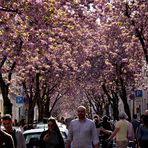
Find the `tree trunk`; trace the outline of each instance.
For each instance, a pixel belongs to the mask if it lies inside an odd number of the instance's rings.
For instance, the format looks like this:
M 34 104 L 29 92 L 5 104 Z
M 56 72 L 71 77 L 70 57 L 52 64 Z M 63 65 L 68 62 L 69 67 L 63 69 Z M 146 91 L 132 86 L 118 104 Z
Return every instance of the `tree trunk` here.
M 113 112 L 113 116 L 114 120 L 118 120 L 119 119 L 118 115 L 119 116 L 118 104 L 113 103 L 112 106 Z
M 32 124 L 33 123 L 34 115 L 34 108 L 32 104 L 29 104 L 28 113 L 28 124 Z
M 105 106 L 106 114 L 108 117 L 110 114 L 109 109 L 109 105 L 108 102 Z
M 44 113 L 44 117 L 50 117 L 50 114 L 49 109 L 50 103 L 48 99 L 47 98 L 45 105 Z
M 107 89 L 105 84 L 103 85 L 102 86 L 104 92 L 107 96 L 108 100 L 110 103 L 112 107 L 113 111 L 113 116 L 114 120 L 118 120 L 119 111 L 118 110 L 118 98 L 117 93 L 112 90 L 111 89 L 112 98 L 111 95 L 110 96 L 109 91 Z
M 0 86 L 2 94 L 3 99 L 4 113 L 4 114 L 8 114 L 12 115 L 12 104 L 8 96 L 9 90 L 9 85 L 6 85 L 1 76 L 0 79 Z
M 119 100 L 117 92 L 113 92 L 112 90 L 113 99 L 112 100 L 112 104 L 113 114 L 114 120 L 118 120 L 119 119 L 119 115 L 118 104 Z
M 125 100 L 125 96 L 124 98 L 121 98 L 123 102 L 124 106 L 125 113 L 127 114 L 129 122 L 131 119 L 131 115 L 129 106 L 127 102 L 127 97 Z
M 2 94 L 3 100 L 4 110 L 4 114 L 8 114 L 12 115 L 12 104 L 8 96 L 9 92 L 9 87 L 12 75 L 12 72 L 15 67 L 16 63 L 17 62 L 13 62 L 13 64 L 12 64 L 9 72 L 8 73 L 8 80 L 7 84 L 3 78 L 1 70 L 3 66 L 7 59 L 7 58 L 8 57 L 4 56 L 0 64 L 0 86 Z
M 43 103 L 39 102 L 41 103 L 36 104 L 38 105 L 39 116 L 38 117 L 38 122 L 42 122 L 43 120 L 44 113 L 43 115 L 44 106 Z
M 128 120 L 131 121 L 131 114 L 129 106 L 127 102 L 125 103 L 124 104 L 124 109 L 128 116 Z
M 129 122 L 131 119 L 131 115 L 129 106 L 127 102 L 127 94 L 126 90 L 123 79 L 120 77 L 121 89 L 120 95 L 122 102 L 123 100 L 124 110 L 127 115 L 128 117 Z
M 12 115 L 12 105 L 13 107 L 12 103 L 11 103 L 9 98 L 7 97 L 8 98 L 3 98 L 4 104 L 3 102 L 4 110 L 4 114 L 8 114 Z

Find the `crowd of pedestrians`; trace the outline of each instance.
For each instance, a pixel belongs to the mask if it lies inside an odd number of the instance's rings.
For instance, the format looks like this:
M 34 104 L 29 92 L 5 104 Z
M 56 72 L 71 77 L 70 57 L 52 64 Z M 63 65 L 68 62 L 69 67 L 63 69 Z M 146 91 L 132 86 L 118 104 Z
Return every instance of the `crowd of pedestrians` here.
M 112 147 L 121 148 L 147 148 L 148 146 L 148 110 L 146 110 L 141 116 L 140 120 L 137 119 L 137 115 L 135 114 L 134 113 L 133 118 L 130 122 L 128 119 L 128 117 L 126 113 L 124 112 L 120 112 L 119 115 L 119 120 L 114 123 L 109 120 L 109 116 L 108 118 L 106 115 L 101 118 L 97 115 L 94 116 L 94 121 L 97 129 L 99 133 L 98 132 L 100 143 L 102 148 L 114 148 Z M 117 146 L 114 146 L 115 144 Z M 114 142 L 114 145 L 113 144 Z
M 109 117 L 105 115 L 101 118 L 97 115 L 93 116 L 93 121 L 95 124 L 96 129 L 94 133 L 93 130 L 89 127 L 94 127 L 89 125 L 92 121 L 91 119 L 86 118 L 86 109 L 84 106 L 80 106 L 77 111 L 78 113 L 78 118 L 75 119 L 71 121 L 69 129 L 69 134 L 68 138 L 67 147 L 65 148 L 70 148 L 70 146 L 73 148 L 93 148 L 91 147 L 112 148 L 114 147 L 119 148 L 147 148 L 148 146 L 148 111 L 147 109 L 143 115 L 142 113 L 140 120 L 137 119 L 137 115 L 135 114 L 134 113 L 133 118 L 130 122 L 127 115 L 125 112 L 120 112 L 119 115 L 119 120 L 115 122 L 111 122 Z M 98 136 L 98 140 L 97 138 L 96 136 Z M 88 123 L 86 122 L 89 121 Z M 87 131 L 86 129 L 87 126 Z
M 42 148 L 114 148 L 112 147 L 121 148 L 148 148 L 148 111 L 147 109 L 138 121 L 136 113 L 133 116 L 133 118 L 130 122 L 126 113 L 121 111 L 119 114 L 119 120 L 113 123 L 107 115 L 101 117 L 99 115 L 95 115 L 92 119 L 87 118 L 86 114 L 86 108 L 83 106 L 79 106 L 77 109 L 77 117 L 71 121 L 68 127 L 68 135 L 66 145 L 58 126 L 55 118 L 51 117 L 47 120 L 48 125 L 48 129 L 42 132 L 39 142 L 37 147 Z M 0 118 L 0 125 L 3 124 L 4 128 L 3 131 L 0 127 L 0 148 L 26 148 L 25 140 L 22 131 L 13 128 L 13 123 L 11 115 L 7 114 Z M 63 117 L 61 120 L 63 124 L 66 124 Z M 17 124 L 16 120 L 14 124 Z M 30 148 L 32 148 L 31 146 L 30 144 Z

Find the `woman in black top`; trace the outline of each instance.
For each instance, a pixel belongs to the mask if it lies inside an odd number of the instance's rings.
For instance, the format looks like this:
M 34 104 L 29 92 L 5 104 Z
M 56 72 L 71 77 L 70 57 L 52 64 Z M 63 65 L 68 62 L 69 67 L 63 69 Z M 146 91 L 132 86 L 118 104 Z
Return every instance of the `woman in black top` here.
M 40 139 L 40 148 L 65 148 L 64 141 L 59 129 L 59 128 L 56 122 L 55 118 L 51 117 L 48 119 L 48 130 L 42 132 Z

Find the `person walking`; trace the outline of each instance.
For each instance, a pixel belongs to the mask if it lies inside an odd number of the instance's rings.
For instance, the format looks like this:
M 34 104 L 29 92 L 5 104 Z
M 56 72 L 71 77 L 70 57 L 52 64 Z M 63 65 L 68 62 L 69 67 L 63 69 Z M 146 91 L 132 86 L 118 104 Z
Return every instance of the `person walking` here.
M 137 119 L 137 114 L 135 114 L 134 113 L 133 118 L 131 122 L 133 126 L 135 137 L 135 147 L 138 147 L 138 143 L 136 133 L 137 135 L 137 129 L 138 129 L 140 124 L 140 120 Z
M 96 127 L 95 128 L 95 124 L 93 120 L 86 118 L 86 108 L 83 106 L 79 106 L 77 110 L 77 112 L 78 118 L 75 119 L 71 121 L 69 129 L 69 131 L 66 146 L 66 148 L 95 148 L 99 148 L 99 140 Z
M 58 126 L 56 122 L 55 118 L 51 117 L 48 119 L 48 130 L 42 132 L 40 139 L 40 146 L 38 147 L 43 148 L 65 148 L 65 146 L 63 138 L 61 134 Z
M 132 124 L 128 119 L 127 117 L 128 132 L 127 136 L 128 140 L 128 147 L 132 148 L 136 148 L 136 137 L 134 131 L 133 125 Z
M 136 135 L 137 130 L 140 124 L 140 122 L 137 118 L 137 114 L 135 114 L 134 113 L 133 118 L 131 122 L 132 123 L 135 135 Z
M 112 123 L 109 121 L 107 116 L 105 114 L 103 117 L 103 120 L 100 124 L 100 132 L 101 138 L 100 136 L 102 143 L 102 148 L 112 148 L 113 142 L 114 141 L 110 141 L 108 142 L 106 141 L 112 133 L 112 132 L 114 129 Z
M 5 129 L 5 133 L 6 132 L 12 136 L 14 142 L 15 148 L 26 148 L 25 139 L 22 132 L 19 130 L 13 128 L 13 124 L 11 115 L 7 114 L 5 114 L 2 118 L 2 122 Z
M 137 136 L 138 144 L 140 147 L 141 148 L 147 148 L 148 146 L 148 111 L 147 109 L 143 115 L 143 124 L 139 125 L 139 127 L 137 131 Z
M 14 148 L 14 143 L 12 137 L 12 136 L 1 130 L 1 117 L 0 119 L 0 148 Z
M 98 138 L 100 135 L 100 125 L 99 127 L 100 121 L 100 117 L 98 115 L 94 115 L 93 120 L 95 124 L 97 130 Z
M 113 139 L 115 136 L 116 140 L 117 148 L 127 148 L 128 142 L 128 137 L 127 139 L 128 135 L 128 124 L 126 118 L 127 120 L 127 116 L 125 112 L 120 112 L 119 115 L 119 121 L 116 122 L 115 129 L 108 139 L 107 139 L 108 141 Z

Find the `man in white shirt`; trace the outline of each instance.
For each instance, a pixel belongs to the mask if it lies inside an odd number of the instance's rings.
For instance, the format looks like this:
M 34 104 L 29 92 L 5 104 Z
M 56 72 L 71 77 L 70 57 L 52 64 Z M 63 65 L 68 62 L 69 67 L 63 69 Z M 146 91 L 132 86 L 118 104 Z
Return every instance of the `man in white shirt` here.
M 79 106 L 77 110 L 78 118 L 71 121 L 69 131 L 66 147 L 67 148 L 90 148 L 94 147 L 95 148 L 99 148 L 99 139 L 97 133 L 96 126 L 95 128 L 95 123 L 91 120 L 87 118 L 86 117 L 86 108 L 83 106 Z

